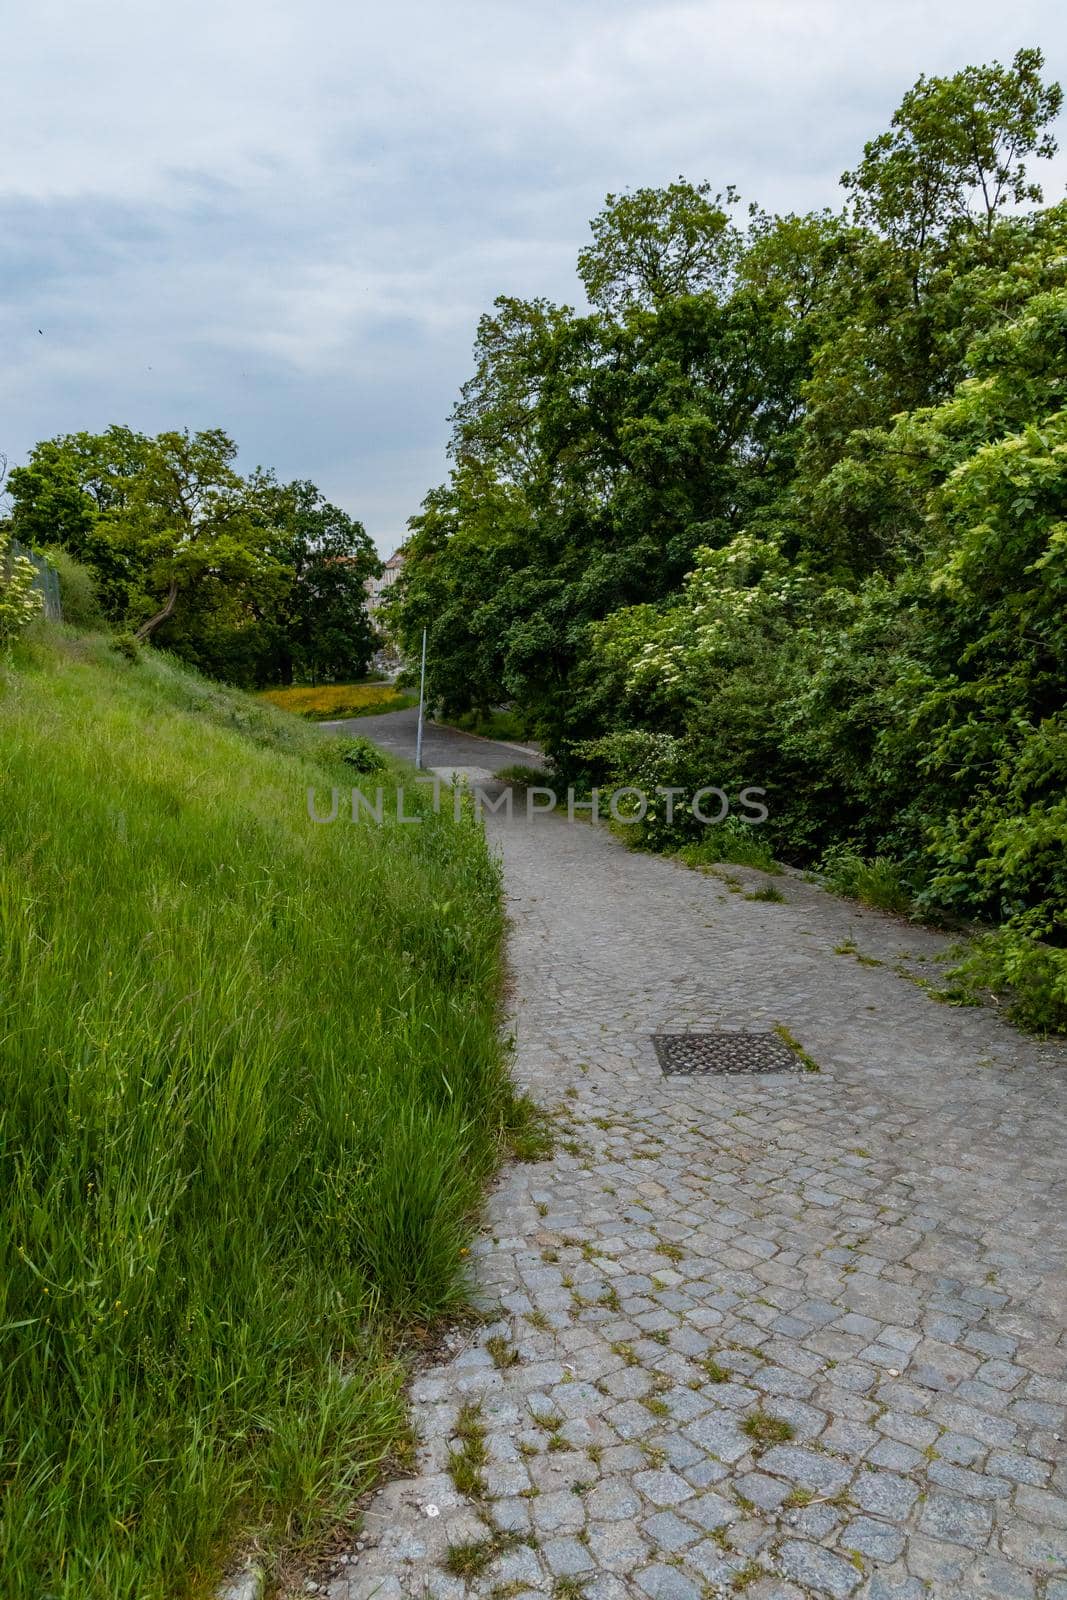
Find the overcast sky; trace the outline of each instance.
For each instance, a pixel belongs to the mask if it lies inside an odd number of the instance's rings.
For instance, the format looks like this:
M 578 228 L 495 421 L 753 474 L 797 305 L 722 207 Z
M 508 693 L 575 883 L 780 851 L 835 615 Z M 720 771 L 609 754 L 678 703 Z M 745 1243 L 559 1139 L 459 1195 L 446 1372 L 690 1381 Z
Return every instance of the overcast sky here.
M 501 293 L 580 301 L 573 263 L 605 192 L 686 177 L 730 184 L 771 210 L 839 204 L 838 180 L 920 72 L 944 73 L 1039 43 L 1055 76 L 1067 80 L 1067 25 L 1061 0 L 688 0 L 391 0 L 384 8 L 339 0 L 40 0 L 9 10 L 3 33 L 0 103 L 0 449 L 16 464 L 39 437 L 121 421 L 141 430 L 222 425 L 240 442 L 242 466 L 273 465 L 282 477 L 309 477 L 365 524 L 386 554 L 446 466 L 447 412 L 468 370 L 476 317 Z M 1042 174 L 1048 199 L 1063 196 L 1067 165 L 1062 155 Z

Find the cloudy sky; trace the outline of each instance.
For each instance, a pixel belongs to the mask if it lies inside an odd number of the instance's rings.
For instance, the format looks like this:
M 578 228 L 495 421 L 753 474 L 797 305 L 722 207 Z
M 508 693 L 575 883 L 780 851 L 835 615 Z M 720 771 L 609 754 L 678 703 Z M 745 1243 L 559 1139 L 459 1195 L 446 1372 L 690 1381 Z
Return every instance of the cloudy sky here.
M 309 476 L 364 523 L 388 553 L 427 489 L 446 473 L 447 411 L 467 372 L 476 317 L 500 293 L 579 300 L 573 262 L 605 193 L 686 174 L 783 210 L 839 203 L 837 180 L 920 72 L 947 72 L 1039 43 L 1055 76 L 1067 79 L 1067 27 L 1059 0 L 723 0 L 391 0 L 385 7 L 335 0 L 40 0 L 9 11 L 3 34 L 0 123 L 0 450 L 15 464 L 38 437 L 120 421 L 144 430 L 222 425 L 240 441 L 243 466 L 273 465 L 283 477 Z M 1048 198 L 1064 193 L 1067 164 L 1062 156 L 1043 173 Z

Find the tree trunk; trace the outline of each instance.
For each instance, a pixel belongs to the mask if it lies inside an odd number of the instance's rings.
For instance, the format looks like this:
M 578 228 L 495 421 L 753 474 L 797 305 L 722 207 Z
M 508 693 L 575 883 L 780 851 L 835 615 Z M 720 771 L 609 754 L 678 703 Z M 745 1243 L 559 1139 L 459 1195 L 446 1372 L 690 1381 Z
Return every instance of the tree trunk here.
M 172 580 L 164 606 L 154 615 L 145 621 L 136 631 L 135 636 L 137 640 L 142 642 L 149 638 L 152 632 L 172 614 L 175 606 L 178 591 L 176 582 Z

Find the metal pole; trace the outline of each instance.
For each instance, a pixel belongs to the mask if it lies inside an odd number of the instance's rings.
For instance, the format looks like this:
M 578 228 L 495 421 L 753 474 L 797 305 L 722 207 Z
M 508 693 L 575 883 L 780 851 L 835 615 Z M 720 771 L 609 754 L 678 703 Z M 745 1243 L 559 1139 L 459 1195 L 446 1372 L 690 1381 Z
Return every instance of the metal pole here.
M 422 645 L 419 702 L 415 764 L 420 770 L 422 766 L 422 754 L 424 707 L 427 640 L 427 631 L 424 626 L 422 637 Z

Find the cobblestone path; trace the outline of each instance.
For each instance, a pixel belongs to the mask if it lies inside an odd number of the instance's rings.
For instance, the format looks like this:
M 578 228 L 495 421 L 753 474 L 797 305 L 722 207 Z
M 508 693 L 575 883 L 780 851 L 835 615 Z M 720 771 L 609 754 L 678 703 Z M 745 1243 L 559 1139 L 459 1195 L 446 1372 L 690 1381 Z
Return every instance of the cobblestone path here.
M 943 941 L 831 897 L 795 877 L 775 878 L 785 904 L 745 898 L 762 874 L 725 868 L 737 885 L 634 853 L 585 824 L 491 824 L 504 858 L 511 914 L 517 1077 L 548 1105 L 565 1107 L 558 1153 L 547 1164 L 511 1166 L 491 1196 L 475 1255 L 478 1295 L 495 1319 L 451 1339 L 450 1356 L 413 1385 L 419 1475 L 386 1488 L 371 1504 L 361 1545 L 318 1579 L 329 1600 L 552 1596 L 565 1600 L 846 1597 L 905 1600 L 929 1596 L 1067 1599 L 1067 1207 L 1064 1184 L 1067 1066 L 1063 1048 L 1026 1041 L 988 1012 L 947 1008 L 922 990 Z M 783 1024 L 822 1068 L 768 1077 L 663 1077 L 648 1035 L 691 1028 L 770 1029 Z

